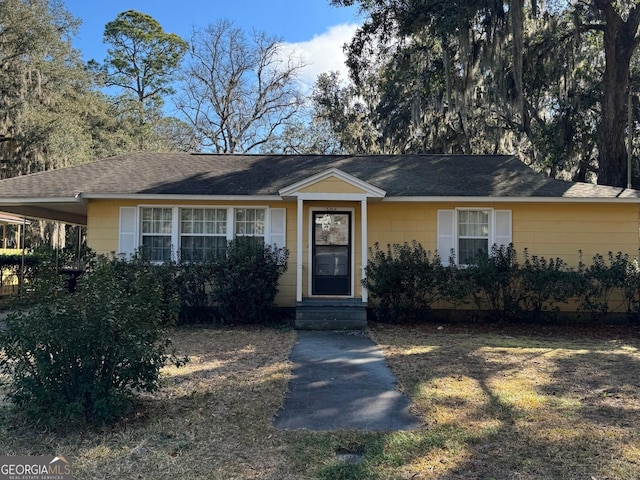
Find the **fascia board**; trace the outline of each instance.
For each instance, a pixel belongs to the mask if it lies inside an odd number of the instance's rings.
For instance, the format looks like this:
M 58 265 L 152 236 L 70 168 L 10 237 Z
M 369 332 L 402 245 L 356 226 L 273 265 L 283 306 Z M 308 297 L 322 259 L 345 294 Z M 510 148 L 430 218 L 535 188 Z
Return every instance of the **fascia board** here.
M 277 195 L 208 195 L 186 194 L 122 194 L 89 193 L 81 195 L 86 199 L 111 199 L 134 200 L 170 200 L 172 201 L 181 200 L 226 201 L 283 201 L 282 197 Z
M 480 202 L 505 203 L 617 203 L 640 203 L 640 198 L 630 197 L 496 197 L 474 196 L 395 196 L 382 199 L 383 202 L 406 202 L 439 203 L 454 202 L 458 203 L 465 202 L 475 203 Z

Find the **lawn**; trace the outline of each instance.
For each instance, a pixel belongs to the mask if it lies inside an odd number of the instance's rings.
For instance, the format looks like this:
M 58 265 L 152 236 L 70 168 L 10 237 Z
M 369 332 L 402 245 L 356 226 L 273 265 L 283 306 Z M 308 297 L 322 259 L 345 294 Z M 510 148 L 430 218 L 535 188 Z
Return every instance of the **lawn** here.
M 295 331 L 259 328 L 230 329 L 182 328 L 173 333 L 175 345 L 192 359 L 186 367 L 164 369 L 166 385 L 159 395 L 144 398 L 138 410 L 126 420 L 107 428 L 68 432 L 47 432 L 29 426 L 14 415 L 0 392 L 0 454 L 68 454 L 74 459 L 74 479 L 176 479 L 435 479 L 640 479 L 640 328 L 612 329 L 523 329 L 471 326 L 447 326 L 389 327 L 375 324 L 369 332 L 382 348 L 402 390 L 412 397 L 414 412 L 426 420 L 424 429 L 414 432 L 369 433 L 359 432 L 283 432 L 271 427 L 271 421 L 283 401 L 290 372 L 287 356 L 295 341 Z M 361 452 L 364 460 L 359 465 L 336 461 L 336 452 Z

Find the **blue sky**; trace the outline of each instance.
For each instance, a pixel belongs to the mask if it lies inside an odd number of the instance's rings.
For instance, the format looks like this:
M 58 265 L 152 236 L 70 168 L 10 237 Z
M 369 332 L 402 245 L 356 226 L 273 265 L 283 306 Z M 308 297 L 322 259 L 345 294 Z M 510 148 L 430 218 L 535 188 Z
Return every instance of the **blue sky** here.
M 221 19 L 226 19 L 249 32 L 253 28 L 279 37 L 298 51 L 309 65 L 303 74 L 303 82 L 308 85 L 312 84 L 317 74 L 331 70 L 340 70 L 344 73 L 344 57 L 341 48 L 344 43 L 348 42 L 360 21 L 358 17 L 356 8 L 332 7 L 327 0 L 183 0 L 179 1 L 157 0 L 105 0 L 99 1 L 77 0 L 65 0 L 66 9 L 83 21 L 74 45 L 82 51 L 85 60 L 94 59 L 103 62 L 107 47 L 101 42 L 105 24 L 116 18 L 118 13 L 131 9 L 150 15 L 160 23 L 165 31 L 175 33 L 188 40 L 193 27 L 202 27 Z

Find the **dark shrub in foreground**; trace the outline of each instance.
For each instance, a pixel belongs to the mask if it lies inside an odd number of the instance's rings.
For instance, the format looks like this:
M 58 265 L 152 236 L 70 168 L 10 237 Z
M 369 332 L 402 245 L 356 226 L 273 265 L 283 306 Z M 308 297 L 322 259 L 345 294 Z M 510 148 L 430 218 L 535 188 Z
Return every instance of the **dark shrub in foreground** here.
M 560 258 L 547 259 L 531 255 L 524 249 L 524 263 L 520 264 L 513 245 L 492 247 L 490 252 L 478 254 L 471 265 L 443 267 L 437 256 L 432 256 L 417 243 L 388 245 L 386 251 L 381 250 L 377 244 L 371 252 L 363 285 L 369 289 L 376 314 L 380 320 L 400 322 L 422 318 L 435 302 L 442 300 L 448 309 L 457 309 L 461 305 L 473 305 L 477 310 L 472 314 L 492 320 L 506 321 L 547 321 L 557 319 L 561 304 L 569 305 L 572 301 L 577 307 L 572 313 L 582 315 L 586 312 L 592 320 L 604 320 L 614 312 L 625 314 L 628 319 L 637 319 L 640 315 L 640 269 L 638 259 L 630 260 L 627 254 L 609 252 L 607 257 L 595 254 L 589 267 L 580 261 L 577 269 L 572 269 Z
M 229 243 L 226 256 L 213 263 L 212 268 L 213 277 L 211 297 L 214 305 L 217 309 L 221 319 L 225 323 L 259 323 L 269 321 L 275 297 L 278 291 L 278 280 L 287 269 L 288 250 L 264 245 L 252 237 L 239 237 Z
M 432 305 L 443 297 L 443 289 L 449 285 L 448 278 L 449 270 L 442 265 L 439 257 L 428 252 L 418 242 L 388 245 L 385 251 L 376 243 L 369 253 L 370 258 L 365 269 L 365 278 L 362 283 L 368 290 L 372 298 L 378 302 L 376 312 L 379 319 L 388 322 L 392 321 L 399 322 L 414 319 L 418 312 L 430 309 Z
M 159 388 L 160 369 L 168 362 L 181 363 L 169 350 L 170 344 L 163 326 L 166 322 L 162 282 L 158 280 L 154 267 L 138 259 L 134 265 L 115 260 L 99 260 L 79 280 L 76 293 L 69 294 L 60 278 L 53 278 L 35 293 L 36 303 L 27 310 L 14 312 L 7 317 L 5 330 L 0 333 L 0 346 L 5 352 L 0 368 L 12 378 L 9 388 L 10 398 L 34 420 L 45 424 L 56 425 L 66 422 L 104 423 L 123 415 L 131 408 L 136 391 L 153 392 Z

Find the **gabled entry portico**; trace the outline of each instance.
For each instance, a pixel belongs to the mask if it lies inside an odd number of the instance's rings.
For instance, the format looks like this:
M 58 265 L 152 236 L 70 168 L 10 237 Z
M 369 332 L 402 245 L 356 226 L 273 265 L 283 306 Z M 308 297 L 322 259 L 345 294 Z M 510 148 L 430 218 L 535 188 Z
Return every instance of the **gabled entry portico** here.
M 341 311 L 353 313 L 353 309 L 336 308 L 340 305 L 360 306 L 359 317 L 363 313 L 367 303 L 367 290 L 360 284 L 367 264 L 367 205 L 369 201 L 383 199 L 385 192 L 353 176 L 334 168 L 305 179 L 281 190 L 279 194 L 284 198 L 297 200 L 296 251 L 296 297 L 298 310 L 311 305 L 318 310 L 331 311 L 331 319 L 319 313 L 318 324 L 329 324 L 336 329 L 341 324 L 336 316 Z

